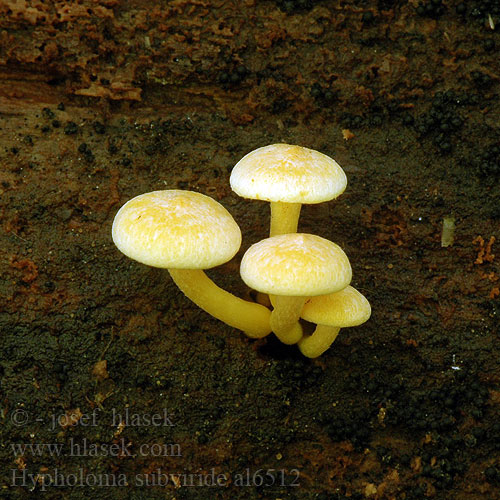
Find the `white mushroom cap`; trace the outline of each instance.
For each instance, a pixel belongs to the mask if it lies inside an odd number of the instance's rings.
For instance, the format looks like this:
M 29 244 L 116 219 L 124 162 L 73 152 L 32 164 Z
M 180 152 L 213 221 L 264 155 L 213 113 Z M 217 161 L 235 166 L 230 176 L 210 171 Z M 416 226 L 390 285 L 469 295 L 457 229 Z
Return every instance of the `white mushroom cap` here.
M 347 183 L 346 175 L 340 166 L 331 158 L 317 151 L 300 146 L 284 144 L 273 144 L 255 150 L 249 153 L 238 162 L 233 169 L 230 178 L 231 188 L 239 195 L 246 198 L 276 202 L 313 204 L 328 201 L 337 197 L 345 190 Z
M 328 326 L 343 327 L 348 327 L 357 326 L 368 320 L 371 314 L 371 307 L 368 301 L 361 293 L 351 286 L 348 286 L 342 290 L 330 294 L 310 298 L 306 302 L 302 310 L 301 317 L 306 320 L 314 323 Z
M 293 296 L 309 296 L 322 295 L 343 289 L 350 283 L 352 276 L 352 270 L 347 256 L 338 245 L 316 235 L 300 233 L 292 233 L 270 237 L 251 246 L 243 257 L 240 270 L 243 281 L 250 287 L 258 291 L 274 295 Z
M 119 250 L 129 257 L 142 263 L 155 267 L 175 269 L 207 269 L 227 262 L 236 254 L 241 244 L 241 231 L 231 215 L 223 206 L 211 198 L 197 192 L 178 190 L 165 190 L 143 194 L 131 199 L 121 207 L 114 219 L 112 230 L 113 240 Z

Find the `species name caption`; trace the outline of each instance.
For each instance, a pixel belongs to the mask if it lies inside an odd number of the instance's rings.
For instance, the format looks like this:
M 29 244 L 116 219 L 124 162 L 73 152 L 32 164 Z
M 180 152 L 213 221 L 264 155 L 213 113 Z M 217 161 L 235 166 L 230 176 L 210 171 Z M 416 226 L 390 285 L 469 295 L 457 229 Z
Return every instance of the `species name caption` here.
M 11 469 L 11 487 L 23 487 L 32 491 L 36 489 L 44 491 L 50 488 L 99 487 L 162 487 L 171 486 L 175 488 L 186 487 L 278 487 L 299 487 L 300 473 L 298 469 L 260 469 L 253 471 L 248 468 L 241 472 L 232 474 L 231 473 L 217 472 L 212 467 L 208 473 L 178 473 L 166 472 L 159 468 L 151 473 L 139 473 L 132 476 L 124 473 L 89 473 L 87 469 L 81 468 L 69 473 L 56 468 L 50 471 L 31 473 L 26 470 Z
M 208 472 L 199 473 L 166 471 L 159 467 L 150 473 L 127 474 L 123 473 L 92 473 L 87 466 L 68 471 L 57 467 L 53 469 L 45 467 L 37 472 L 30 472 L 26 466 L 33 457 L 49 457 L 55 459 L 59 457 L 91 458 L 102 457 L 132 458 L 137 457 L 183 457 L 180 443 L 150 443 L 134 444 L 119 435 L 126 427 L 155 427 L 164 429 L 175 426 L 174 418 L 166 408 L 159 412 L 151 414 L 133 412 L 129 407 L 120 412 L 112 408 L 105 424 L 116 429 L 113 435 L 113 443 L 93 442 L 85 438 L 78 439 L 70 437 L 67 443 L 31 442 L 10 443 L 10 449 L 17 467 L 10 470 L 12 487 L 23 487 L 32 491 L 36 489 L 43 490 L 55 487 L 150 487 L 154 486 L 193 487 L 300 487 L 300 471 L 296 469 L 282 469 L 264 468 L 253 470 L 249 468 L 237 473 L 216 472 L 214 467 Z M 25 409 L 19 408 L 11 412 L 10 419 L 12 424 L 17 427 L 28 427 L 35 423 L 48 424 L 49 430 L 59 433 L 61 429 L 69 427 L 96 427 L 101 425 L 98 408 L 85 415 L 78 409 L 62 414 L 51 414 L 49 419 L 34 417 Z M 30 438 L 34 437 L 34 433 L 30 433 Z

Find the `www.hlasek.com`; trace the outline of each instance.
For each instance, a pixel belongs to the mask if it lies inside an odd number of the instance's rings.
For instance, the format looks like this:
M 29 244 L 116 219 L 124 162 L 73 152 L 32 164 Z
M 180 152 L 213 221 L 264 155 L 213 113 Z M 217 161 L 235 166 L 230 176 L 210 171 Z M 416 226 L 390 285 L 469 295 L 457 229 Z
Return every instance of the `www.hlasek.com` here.
M 71 457 L 110 457 L 131 458 L 139 456 L 162 457 L 182 457 L 182 451 L 179 443 L 143 443 L 132 448 L 132 443 L 122 438 L 114 443 L 97 443 L 91 442 L 85 438 L 78 440 L 70 438 L 68 443 L 11 443 L 10 447 L 12 452 L 15 457 L 35 456 L 45 456 L 58 457 L 62 456 Z
M 30 491 L 39 490 L 44 491 L 50 488 L 58 487 L 62 488 L 87 487 L 162 487 L 171 486 L 175 488 L 186 487 L 294 487 L 300 486 L 299 479 L 300 474 L 298 469 L 259 469 L 255 471 L 248 469 L 235 474 L 220 472 L 216 472 L 213 467 L 208 473 L 176 473 L 166 472 L 159 468 L 152 473 L 147 474 L 139 473 L 131 476 L 124 473 L 89 473 L 87 469 L 81 468 L 69 473 L 56 468 L 49 472 L 37 473 L 31 473 L 26 470 L 11 469 L 11 487 L 27 487 Z

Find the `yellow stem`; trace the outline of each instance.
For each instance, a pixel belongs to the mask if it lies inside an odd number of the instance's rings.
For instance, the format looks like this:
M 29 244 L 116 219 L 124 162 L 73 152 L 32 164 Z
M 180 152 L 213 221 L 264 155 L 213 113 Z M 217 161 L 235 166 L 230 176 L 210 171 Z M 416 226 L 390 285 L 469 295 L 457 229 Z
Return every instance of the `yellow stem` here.
M 271 219 L 270 236 L 292 233 L 296 233 L 302 204 L 295 203 L 271 202 Z
M 305 301 L 296 301 L 297 297 L 285 297 L 271 296 L 271 302 L 273 303 L 274 309 L 271 315 L 271 327 L 278 338 L 285 344 L 294 344 L 298 342 L 303 335 L 302 327 L 298 321 L 300 317 L 300 312 Z M 271 212 L 270 237 L 283 234 L 296 233 L 302 204 L 300 203 L 271 202 Z M 275 303 L 279 303 L 278 308 Z
M 316 358 L 325 352 L 332 344 L 335 340 L 341 328 L 338 327 L 322 325 L 317 325 L 315 331 L 309 336 L 304 337 L 299 341 L 298 346 L 303 355 L 309 358 Z
M 274 308 L 271 314 L 271 321 L 270 319 L 271 328 L 278 338 L 285 344 L 295 344 L 302 338 L 303 334 L 302 328 L 299 322 L 301 312 L 307 297 L 279 296 L 271 294 L 270 298 Z
M 202 270 L 169 269 L 169 273 L 176 284 L 184 294 L 202 309 L 214 317 L 233 327 L 241 330 L 253 338 L 263 338 L 271 332 L 270 321 L 271 312 L 264 306 L 241 299 L 217 286 Z

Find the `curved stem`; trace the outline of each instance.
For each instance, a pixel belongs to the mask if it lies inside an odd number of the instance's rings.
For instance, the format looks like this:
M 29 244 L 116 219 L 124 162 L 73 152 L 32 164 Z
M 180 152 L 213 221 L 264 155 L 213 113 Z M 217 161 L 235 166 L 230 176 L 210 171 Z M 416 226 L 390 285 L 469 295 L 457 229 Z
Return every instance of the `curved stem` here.
M 279 296 L 271 294 L 270 298 L 274 308 L 271 314 L 270 324 L 273 331 L 280 340 L 286 344 L 295 344 L 302 338 L 303 334 L 302 328 L 299 322 L 301 312 L 307 297 Z
M 332 344 L 335 340 L 341 328 L 338 327 L 322 325 L 317 325 L 316 329 L 310 336 L 304 337 L 299 341 L 298 346 L 303 355 L 309 358 L 316 358 L 325 352 Z
M 298 203 L 271 202 L 271 219 L 270 236 L 292 233 L 296 233 L 302 204 Z
M 168 269 L 169 273 L 176 284 L 184 294 L 202 309 L 214 317 L 233 327 L 241 330 L 253 338 L 261 338 L 271 333 L 270 320 L 271 312 L 264 306 L 241 299 L 217 286 L 202 270 Z

